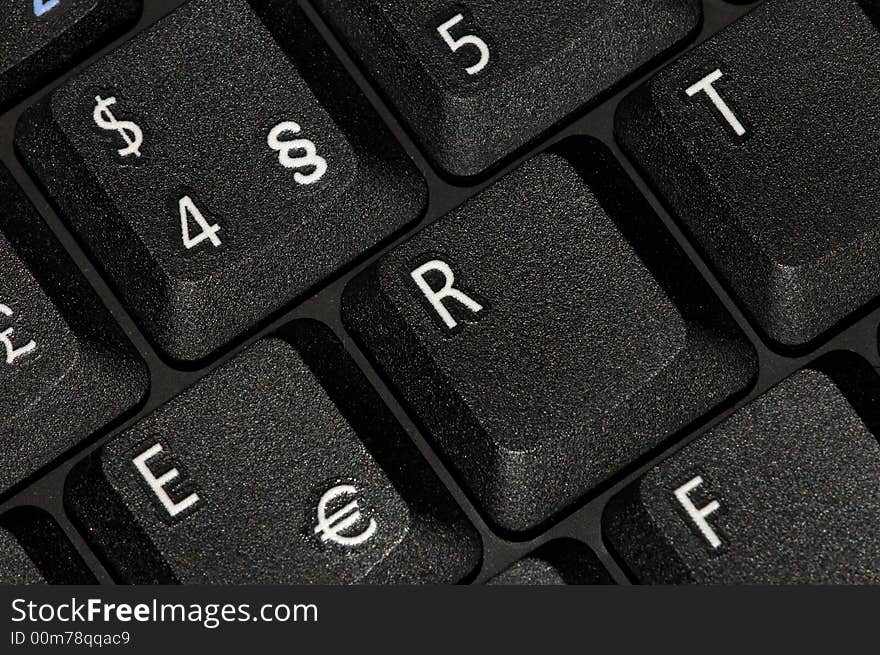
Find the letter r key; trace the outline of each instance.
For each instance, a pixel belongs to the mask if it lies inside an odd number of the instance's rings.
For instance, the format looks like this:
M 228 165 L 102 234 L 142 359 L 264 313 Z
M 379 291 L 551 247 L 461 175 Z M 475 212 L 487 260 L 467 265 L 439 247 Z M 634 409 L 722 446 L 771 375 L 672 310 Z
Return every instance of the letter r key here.
M 451 267 L 445 262 L 438 259 L 425 263 L 414 270 L 409 274 L 447 328 L 453 330 L 457 328 L 459 324 L 445 304 L 449 302 L 453 302 L 461 306 L 473 315 L 477 315 L 484 310 L 484 306 L 455 286 L 455 278 Z M 426 278 L 432 273 L 439 273 L 443 278 L 443 283 L 439 289 L 434 289 Z

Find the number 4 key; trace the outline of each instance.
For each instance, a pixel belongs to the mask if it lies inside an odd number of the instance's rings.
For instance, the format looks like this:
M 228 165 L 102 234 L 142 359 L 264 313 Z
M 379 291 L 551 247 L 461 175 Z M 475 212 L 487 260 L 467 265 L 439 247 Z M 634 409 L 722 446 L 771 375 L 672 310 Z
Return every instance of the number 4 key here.
M 223 245 L 217 234 L 220 230 L 220 226 L 216 224 L 209 224 L 200 210 L 188 194 L 179 200 L 179 204 L 181 231 L 183 244 L 188 251 L 208 239 L 215 248 Z M 191 219 L 196 222 L 201 231 L 193 237 L 190 232 L 189 225 Z
M 164 19 L 66 82 L 39 103 L 20 121 L 17 142 L 31 169 L 44 180 L 67 218 L 116 285 L 132 313 L 159 348 L 175 361 L 203 360 L 308 291 L 362 253 L 419 216 L 425 203 L 425 184 L 305 16 L 293 17 L 295 3 L 285 3 L 288 20 L 262 22 L 247 0 L 190 0 Z M 274 36 L 265 25 L 290 32 Z M 291 58 L 281 48 L 282 43 L 292 50 Z

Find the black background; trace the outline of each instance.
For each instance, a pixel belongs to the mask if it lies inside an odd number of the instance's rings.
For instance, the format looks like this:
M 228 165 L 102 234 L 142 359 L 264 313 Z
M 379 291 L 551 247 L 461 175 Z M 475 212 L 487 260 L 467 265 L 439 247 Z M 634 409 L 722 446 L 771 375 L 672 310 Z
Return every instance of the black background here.
M 128 647 L 76 650 L 92 652 L 161 653 L 321 653 L 406 652 L 513 652 L 688 653 L 799 652 L 848 652 L 862 650 L 877 640 L 872 630 L 878 591 L 873 588 L 678 588 L 560 587 L 550 588 L 484 587 L 332 588 L 320 587 L 230 588 L 180 587 L 109 589 L 65 588 L 20 590 L 0 587 L 0 650 L 5 653 L 32 652 L 69 652 L 72 647 L 9 647 L 10 632 L 81 630 L 91 634 L 129 632 L 132 638 Z M 264 603 L 314 603 L 318 608 L 317 623 L 228 623 L 210 631 L 197 624 L 167 623 L 12 623 L 11 602 L 16 598 L 44 602 L 68 602 L 72 596 L 82 601 L 99 596 L 105 603 L 157 601 L 171 603 L 250 603 L 253 609 Z

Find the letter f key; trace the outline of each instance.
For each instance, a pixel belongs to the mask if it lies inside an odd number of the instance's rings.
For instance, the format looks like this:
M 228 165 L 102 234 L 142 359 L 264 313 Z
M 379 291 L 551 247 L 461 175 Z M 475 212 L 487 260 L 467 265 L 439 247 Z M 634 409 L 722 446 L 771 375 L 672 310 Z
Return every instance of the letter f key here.
M 721 508 L 718 500 L 713 500 L 701 508 L 696 507 L 690 497 L 691 493 L 704 484 L 701 476 L 697 476 L 675 490 L 674 494 L 676 498 L 712 549 L 717 551 L 722 545 L 722 541 L 707 518 Z

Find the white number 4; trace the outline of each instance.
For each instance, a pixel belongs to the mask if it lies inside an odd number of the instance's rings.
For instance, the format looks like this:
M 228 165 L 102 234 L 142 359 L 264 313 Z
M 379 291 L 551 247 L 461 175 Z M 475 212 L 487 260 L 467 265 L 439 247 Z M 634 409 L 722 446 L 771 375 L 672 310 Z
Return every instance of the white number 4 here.
M 189 195 L 182 197 L 179 201 L 180 219 L 183 245 L 189 250 L 206 240 L 210 240 L 214 247 L 219 247 L 222 243 L 216 233 L 220 230 L 220 226 L 215 224 L 209 225 L 201 212 Z M 202 231 L 194 236 L 190 235 L 189 223 L 192 218 Z
M 438 32 L 449 47 L 454 52 L 464 46 L 469 45 L 476 47 L 480 54 L 480 60 L 475 64 L 465 69 L 469 75 L 474 75 L 483 70 L 489 62 L 490 58 L 490 52 L 488 46 L 484 40 L 474 35 L 465 35 L 456 39 L 451 35 L 450 30 L 465 18 L 462 14 L 458 14 L 447 21 L 437 28 Z

